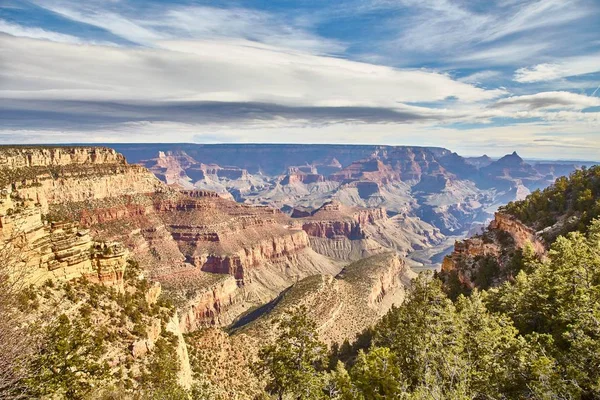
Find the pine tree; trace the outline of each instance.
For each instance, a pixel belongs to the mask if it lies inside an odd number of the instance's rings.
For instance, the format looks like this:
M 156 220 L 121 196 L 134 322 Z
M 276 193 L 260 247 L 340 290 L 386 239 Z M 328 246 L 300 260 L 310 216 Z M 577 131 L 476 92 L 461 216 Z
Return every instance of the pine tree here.
M 323 397 L 324 376 L 319 372 L 323 370 L 326 356 L 326 346 L 319 340 L 316 325 L 309 317 L 306 307 L 301 306 L 285 317 L 279 322 L 278 329 L 279 334 L 274 343 L 266 346 L 259 351 L 259 361 L 254 368 L 259 374 L 265 376 L 268 383 L 266 388 L 269 393 L 276 395 L 278 399 L 282 399 L 288 394 L 292 395 L 297 399 L 314 399 Z

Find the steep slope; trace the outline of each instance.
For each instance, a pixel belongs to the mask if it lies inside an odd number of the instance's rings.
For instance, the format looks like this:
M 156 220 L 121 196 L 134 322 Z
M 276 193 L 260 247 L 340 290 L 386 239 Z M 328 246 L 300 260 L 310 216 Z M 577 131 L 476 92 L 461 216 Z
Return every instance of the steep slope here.
M 243 333 L 253 337 L 268 338 L 273 334 L 272 321 L 297 306 L 305 305 L 316 322 L 321 339 L 329 344 L 340 343 L 347 339 L 351 340 L 360 332 L 375 322 L 390 309 L 393 304 L 400 304 L 404 297 L 405 289 L 415 275 L 405 263 L 393 253 L 388 252 L 360 260 L 349 265 L 336 275 L 315 275 L 299 281 L 272 302 L 242 318 L 234 324 L 233 329 L 238 333 Z
M 67 219 L 48 222 L 47 215 L 52 204 L 73 201 L 88 201 L 115 196 L 122 196 L 130 190 L 152 191 L 157 188 L 156 179 L 148 172 L 137 166 L 126 165 L 124 158 L 113 150 L 102 148 L 49 148 L 27 147 L 10 148 L 2 147 L 0 153 L 0 241 L 10 244 L 18 256 L 17 262 L 28 271 L 29 279 L 35 284 L 40 284 L 51 278 L 67 280 L 83 277 L 107 284 L 121 286 L 128 251 L 120 243 L 94 240 L 94 236 L 76 221 Z

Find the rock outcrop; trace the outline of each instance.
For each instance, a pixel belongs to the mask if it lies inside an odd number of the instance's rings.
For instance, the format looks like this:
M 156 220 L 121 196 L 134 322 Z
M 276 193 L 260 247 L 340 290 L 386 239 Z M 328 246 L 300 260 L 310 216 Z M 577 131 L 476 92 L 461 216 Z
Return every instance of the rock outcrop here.
M 24 276 L 33 284 L 39 285 L 50 279 L 69 280 L 85 277 L 91 281 L 112 285 L 122 286 L 128 251 L 119 242 L 99 242 L 92 239 L 88 230 L 82 228 L 76 223 L 45 222 L 42 215 L 42 207 L 30 200 L 23 199 L 8 186 L 3 191 L 0 201 L 0 241 L 7 254 L 5 262 L 12 263 L 13 269 L 22 271 Z
M 530 245 L 538 256 L 542 257 L 545 253 L 545 247 L 543 242 L 532 228 L 525 225 L 512 216 L 496 212 L 495 217 L 483 234 L 456 242 L 452 253 L 444 258 L 441 270 L 444 275 L 454 274 L 462 284 L 469 288 L 476 286 L 475 279 L 481 272 L 481 262 L 489 258 L 497 265 L 498 269 L 491 278 L 494 281 L 487 284 L 496 283 L 508 278 L 504 270 L 514 255 L 515 251 L 522 250 L 525 246 Z
M 369 224 L 373 224 L 377 221 L 388 219 L 384 208 L 366 209 L 360 209 L 345 206 L 336 201 L 332 201 L 325 204 L 318 209 L 312 212 L 310 216 L 302 219 L 302 228 L 309 236 L 316 237 L 333 239 L 339 237 L 345 237 L 351 240 L 356 240 L 365 239 L 366 235 L 363 230 L 363 226 Z
M 242 291 L 239 290 L 237 283 L 234 277 L 230 276 L 225 276 L 199 290 L 194 293 L 193 297 L 188 300 L 188 305 L 185 309 L 185 314 L 182 315 L 180 321 L 180 327 L 183 332 L 191 332 L 196 330 L 201 327 L 212 326 L 227 326 L 237 315 L 233 310 L 235 305 L 243 301 Z
M 212 163 L 206 164 L 198 161 L 188 155 L 185 151 L 179 150 L 175 151 L 159 151 L 156 158 L 136 161 L 141 165 L 145 166 L 164 182 L 170 185 L 177 185 L 188 188 L 193 187 L 192 183 L 206 179 L 217 179 L 221 178 L 232 179 L 248 179 L 248 172 L 244 169 L 233 167 L 225 167 Z
M 303 229 L 310 237 L 311 247 L 319 253 L 335 259 L 348 260 L 356 260 L 391 249 L 398 251 L 401 255 L 406 255 L 412 251 L 434 246 L 443 240 L 443 235 L 435 228 L 418 219 L 401 214 L 389 218 L 384 207 L 366 209 L 346 206 L 336 201 L 332 201 L 325 204 L 307 217 L 299 218 Z

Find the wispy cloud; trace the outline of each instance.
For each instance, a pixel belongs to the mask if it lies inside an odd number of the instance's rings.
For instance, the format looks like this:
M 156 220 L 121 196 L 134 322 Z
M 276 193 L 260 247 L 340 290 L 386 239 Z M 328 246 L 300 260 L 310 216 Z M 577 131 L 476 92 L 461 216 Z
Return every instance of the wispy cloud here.
M 495 108 L 515 107 L 521 109 L 533 110 L 544 109 L 565 109 L 582 110 L 591 107 L 600 106 L 600 98 L 593 97 L 567 92 L 544 92 L 531 95 L 513 96 L 499 100 L 490 107 Z
M 189 41 L 161 42 L 158 49 L 112 48 L 97 46 L 80 46 L 0 36 L 0 43 L 5 55 L 4 74 L 17 78 L 21 85 L 1 92 L 4 98 L 37 99 L 126 100 L 243 101 L 308 106 L 355 106 L 395 108 L 406 102 L 440 101 L 452 97 L 466 103 L 495 98 L 505 93 L 500 90 L 487 90 L 454 80 L 447 75 L 419 70 L 405 70 L 289 51 L 245 41 Z M 48 86 L 37 90 L 39 78 L 44 79 Z M 73 71 L 77 71 L 76 78 L 72 80 Z
M 529 67 L 520 68 L 515 73 L 514 80 L 518 82 L 525 83 L 556 80 L 562 78 L 594 73 L 600 71 L 600 53 L 582 56 L 566 58 L 554 63 L 547 63 L 539 64 Z
M 0 19 L 0 32 L 6 33 L 15 36 L 39 39 L 43 39 L 57 42 L 72 43 L 82 43 L 83 41 L 79 38 L 75 36 L 63 34 L 35 27 L 25 27 L 21 25 L 10 23 L 4 20 Z
M 481 84 L 491 79 L 497 78 L 503 74 L 499 71 L 493 70 L 482 70 L 460 78 L 458 80 L 462 82 L 473 84 Z
M 83 141 L 172 140 L 168 133 L 182 140 L 262 141 L 367 142 L 376 143 L 440 145 L 471 153 L 490 146 L 518 146 L 534 154 L 543 151 L 562 155 L 563 147 L 593 155 L 600 151 L 597 129 L 600 124 L 598 97 L 586 96 L 597 88 L 600 60 L 597 19 L 600 6 L 595 0 L 498 0 L 486 1 L 414 0 L 364 0 L 272 3 L 241 0 L 231 3 L 143 0 L 10 0 L 17 8 L 3 9 L 0 23 L 2 58 L 0 73 L 0 141 L 22 140 L 35 141 L 73 141 L 75 135 Z M 581 150 L 583 142 L 594 148 Z
M 382 45 L 391 52 L 388 57 L 394 57 L 399 63 L 409 53 L 412 60 L 438 61 L 442 58 L 448 62 L 457 61 L 461 62 L 468 61 L 491 65 L 518 65 L 540 55 L 551 56 L 559 50 L 563 51 L 574 48 L 573 41 L 586 34 L 584 29 L 580 29 L 574 22 L 591 18 L 600 11 L 598 5 L 587 0 L 556 0 L 472 2 L 441 0 L 373 0 L 367 3 L 376 9 L 394 8 L 400 11 L 387 19 L 388 30 L 394 36 L 382 39 Z
M 205 6 L 175 6 L 170 4 L 161 6 L 151 4 L 143 10 L 138 10 L 134 13 L 109 3 L 93 1 L 78 3 L 62 0 L 37 0 L 38 5 L 62 16 L 78 22 L 92 25 L 106 30 L 122 38 L 141 45 L 154 47 L 160 41 L 164 40 L 233 38 L 250 40 L 271 45 L 322 54 L 342 52 L 345 47 L 341 42 L 319 36 L 305 29 L 301 19 L 291 18 L 266 12 L 242 8 L 221 8 Z

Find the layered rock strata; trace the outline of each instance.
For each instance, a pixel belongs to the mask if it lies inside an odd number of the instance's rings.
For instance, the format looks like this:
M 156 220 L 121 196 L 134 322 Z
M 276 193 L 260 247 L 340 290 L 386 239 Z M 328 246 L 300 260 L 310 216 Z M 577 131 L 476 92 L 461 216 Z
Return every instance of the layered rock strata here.
M 88 230 L 82 228 L 76 223 L 47 222 L 43 220 L 40 205 L 28 200 L 19 199 L 10 189 L 4 189 L 3 196 L 0 200 L 0 240 L 2 244 L 3 262 L 33 284 L 41 284 L 50 279 L 68 280 L 85 277 L 91 281 L 100 282 L 104 284 L 122 286 L 128 251 L 118 242 L 99 242 L 92 239 Z

